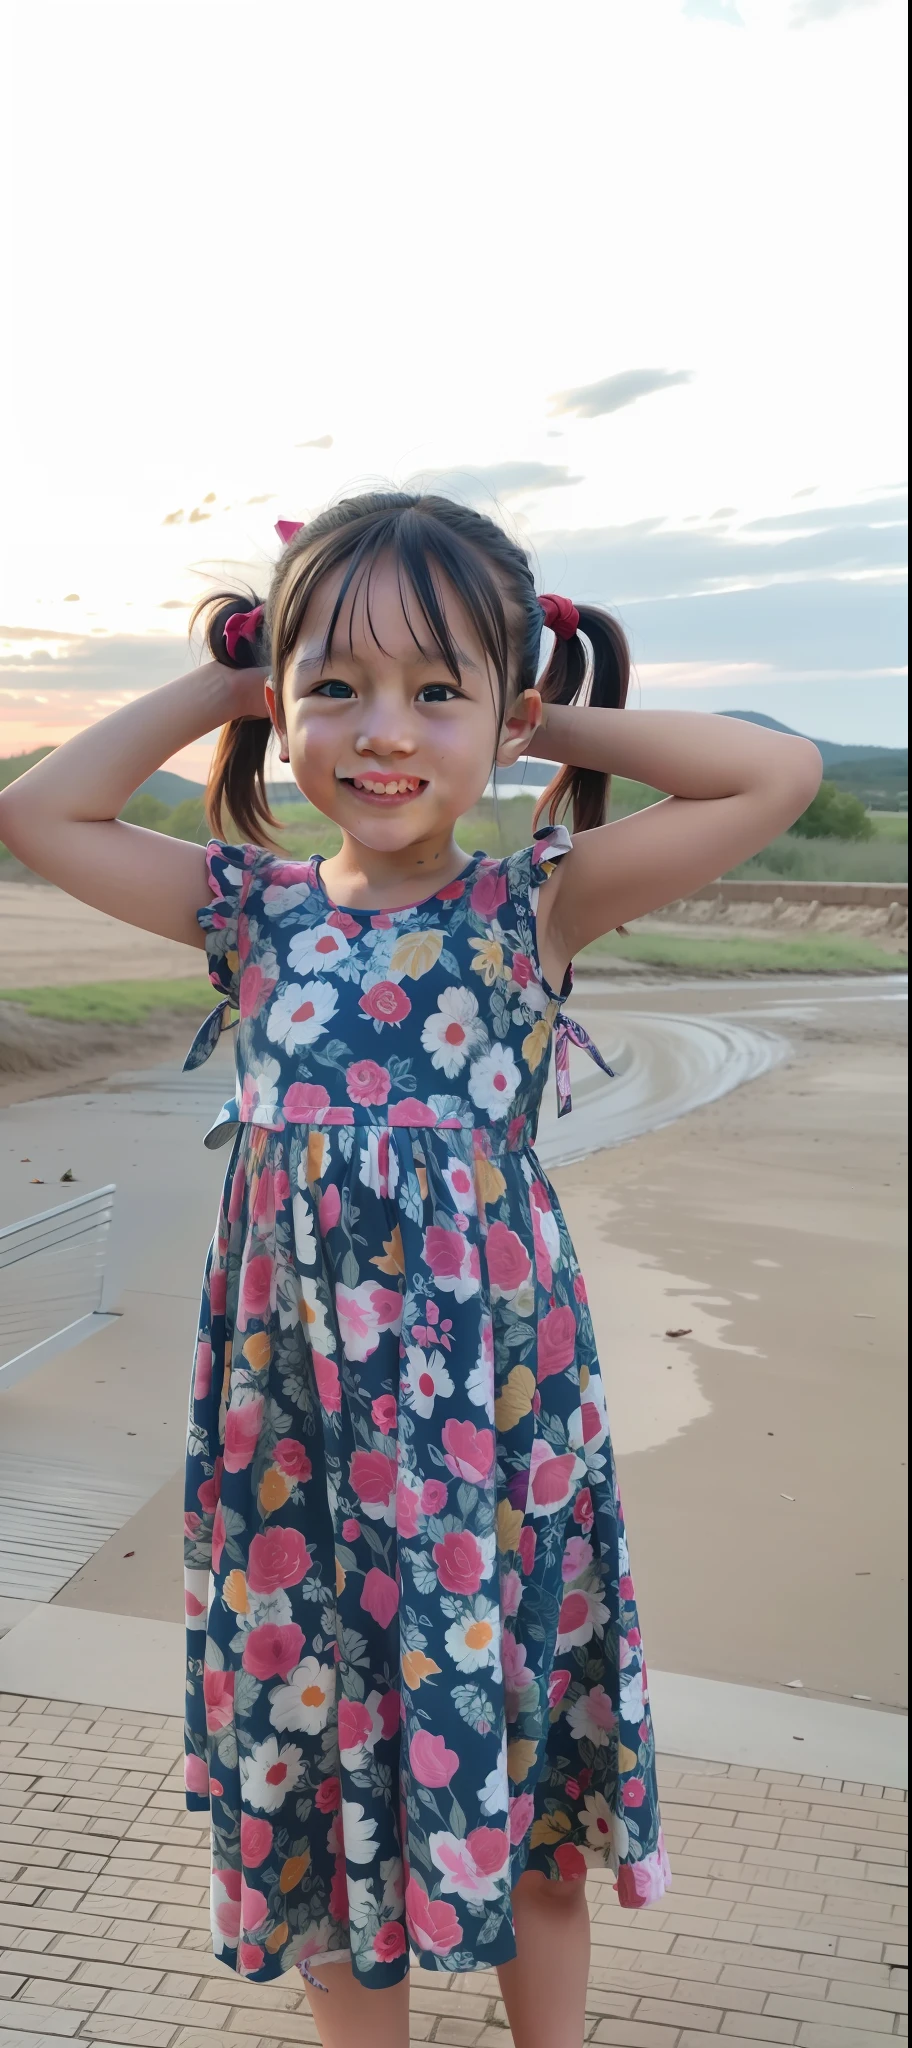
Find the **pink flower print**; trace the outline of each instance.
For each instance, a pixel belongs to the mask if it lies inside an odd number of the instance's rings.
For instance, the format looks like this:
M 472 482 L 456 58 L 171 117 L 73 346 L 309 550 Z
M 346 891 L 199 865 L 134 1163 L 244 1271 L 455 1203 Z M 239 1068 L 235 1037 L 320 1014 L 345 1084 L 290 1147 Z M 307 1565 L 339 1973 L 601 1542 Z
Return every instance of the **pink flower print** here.
M 273 1258 L 267 1254 L 256 1254 L 246 1260 L 241 1275 L 239 1325 L 245 1329 L 250 1319 L 264 1320 L 270 1307 L 275 1268 Z
M 406 1915 L 408 1927 L 414 1946 L 421 1951 L 444 1957 L 451 1953 L 463 1939 L 463 1928 L 452 1906 L 441 1900 L 433 1902 L 413 1874 L 409 1879 L 406 1894 Z
M 507 1630 L 503 1633 L 502 1646 L 502 1655 L 505 1685 L 508 1694 L 516 1696 L 528 1685 L 534 1681 L 534 1675 L 528 1668 L 526 1646 L 518 1642 L 513 1633 Z M 507 1720 L 515 1719 L 515 1704 L 512 1712 L 508 1712 Z
M 227 1271 L 223 1268 L 211 1268 L 209 1276 L 208 1286 L 211 1312 L 213 1316 L 223 1316 L 225 1312 L 227 1296 Z
M 346 1518 L 342 1525 L 342 1538 L 348 1545 L 357 1542 L 361 1534 L 361 1527 L 356 1518 Z
M 576 1301 L 581 1305 L 585 1305 L 588 1301 L 588 1296 L 585 1281 L 581 1272 L 577 1272 L 574 1277 L 573 1282 L 573 1290 Z
M 379 930 L 387 930 L 392 928 L 392 916 L 387 912 L 381 912 L 370 915 L 370 924 L 372 929 Z
M 506 903 L 508 894 L 506 877 L 496 864 L 491 866 L 483 865 L 471 892 L 470 900 L 473 911 L 483 920 L 494 921 L 500 907 Z
M 376 1620 L 381 1627 L 388 1628 L 398 1612 L 399 1592 L 395 1580 L 374 1566 L 366 1573 L 359 1606 Z
M 247 1580 L 250 1590 L 256 1593 L 271 1593 L 301 1583 L 306 1577 L 312 1565 L 312 1558 L 302 1535 L 295 1529 L 275 1526 L 254 1537 L 251 1543 L 247 1569 Z
M 346 938 L 351 941 L 361 936 L 362 927 L 354 917 L 339 909 L 334 909 L 325 920 L 328 924 L 341 931 Z
M 317 1390 L 322 1407 L 329 1413 L 341 1411 L 341 1388 L 338 1368 L 335 1362 L 316 1350 L 312 1354 Z
M 512 1618 L 518 1613 L 522 1598 L 522 1585 L 520 1577 L 516 1571 L 511 1569 L 504 1573 L 501 1582 L 501 1602 L 502 1612 L 505 1617 Z
M 623 1907 L 636 1908 L 657 1903 L 671 1884 L 671 1870 L 662 1836 L 655 1851 L 637 1863 L 621 1863 L 616 1886 L 619 1902 Z
M 396 1526 L 398 1535 L 407 1540 L 414 1539 L 418 1534 L 418 1516 L 420 1505 L 420 1497 L 409 1485 L 401 1484 L 397 1487 L 396 1506 Z
M 350 1919 L 344 1854 L 338 1855 L 330 1888 L 329 1909 L 330 1917 L 343 1926 L 347 1926 Z
M 374 1285 L 371 1291 L 371 1306 L 381 1329 L 387 1328 L 397 1330 L 401 1324 L 403 1308 L 403 1298 L 398 1289 L 391 1289 Z
M 389 1106 L 388 1113 L 388 1124 L 392 1127 L 435 1127 L 437 1122 L 436 1113 L 426 1104 L 414 1098 L 406 1098 Z
M 209 1774 L 205 1760 L 191 1753 L 184 1757 L 184 1781 L 186 1791 L 196 1797 L 205 1798 L 209 1791 Z
M 530 1793 L 525 1793 L 510 1799 L 509 1820 L 510 1841 L 513 1847 L 520 1845 L 531 1826 L 534 1814 L 534 1796 Z
M 457 1753 L 448 1749 L 443 1736 L 435 1736 L 424 1730 L 418 1730 L 412 1737 L 409 1747 L 409 1761 L 413 1774 L 419 1783 L 428 1788 L 443 1789 L 449 1785 L 459 1766 L 459 1758 Z
M 202 1338 L 197 1342 L 194 1376 L 194 1401 L 198 1402 L 206 1398 L 210 1391 L 212 1368 L 212 1353 L 210 1343 Z
M 358 1767 L 352 1763 L 352 1756 L 368 1745 L 372 1747 L 373 1723 L 371 1714 L 364 1703 L 349 1698 L 343 1695 L 338 1703 L 338 1736 L 340 1753 L 349 1768 Z
M 256 1932 L 264 1923 L 268 1914 L 268 1905 L 265 1896 L 260 1892 L 247 1886 L 242 1878 L 241 1903 L 242 1925 L 245 1931 Z
M 246 1187 L 246 1170 L 243 1160 L 237 1166 L 233 1175 L 227 1215 L 228 1224 L 236 1224 L 240 1219 L 243 1211 L 244 1199 Z
M 390 1921 L 381 1927 L 375 1935 L 372 1946 L 375 1959 L 380 1963 L 391 1963 L 406 1954 L 406 1939 L 405 1932 L 400 1922 Z
M 563 1371 L 573 1362 L 576 1346 L 576 1320 L 570 1307 L 554 1307 L 538 1322 L 537 1363 L 537 1375 L 539 1383 L 547 1378 Z
M 425 1482 L 422 1488 L 420 1499 L 420 1511 L 426 1515 L 436 1515 L 442 1513 L 446 1506 L 448 1498 L 448 1487 L 444 1482 L 432 1479 Z
M 391 1077 L 388 1070 L 372 1060 L 366 1059 L 351 1064 L 346 1071 L 346 1088 L 351 1102 L 364 1106 L 373 1106 L 385 1104 L 388 1098 L 391 1086 Z
M 193 1539 L 202 1525 L 200 1516 L 192 1511 L 187 1511 L 184 1516 L 184 1533 L 186 1538 Z M 203 1612 L 201 1604 L 197 1602 L 195 1611 Z
M 533 980 L 537 979 L 532 961 L 528 955 L 517 951 L 512 957 L 511 968 L 513 981 L 521 988 L 527 987 Z
M 257 1017 L 276 985 L 275 979 L 266 976 L 261 966 L 254 962 L 247 965 L 244 969 L 240 980 L 239 999 L 240 1012 L 242 1019 Z
M 286 1477 L 297 1483 L 304 1483 L 312 1477 L 312 1464 L 305 1446 L 292 1438 L 283 1438 L 278 1441 L 273 1452 L 273 1461 Z
M 399 1689 L 391 1689 L 381 1696 L 377 1708 L 381 1731 L 376 1740 L 390 1740 L 394 1735 L 398 1735 L 402 1720 L 402 1703 Z
M 479 1590 L 485 1573 L 484 1555 L 476 1538 L 467 1530 L 446 1533 L 442 1541 L 433 1546 L 433 1554 L 439 1581 L 446 1591 L 465 1596 L 473 1594 Z
M 245 1866 L 252 1869 L 259 1868 L 265 1861 L 273 1847 L 273 1828 L 267 1820 L 255 1817 L 245 1812 L 241 1814 L 240 1827 L 240 1840 L 242 1861 Z
M 316 1792 L 315 1801 L 318 1811 L 331 1814 L 341 1810 L 341 1784 L 338 1777 L 331 1777 L 322 1781 Z
M 285 1681 L 300 1662 L 306 1638 L 300 1627 L 294 1623 L 282 1625 L 268 1623 L 252 1630 L 246 1638 L 242 1658 L 243 1668 L 262 1681 L 278 1676 Z
M 577 1496 L 572 1509 L 573 1518 L 587 1535 L 591 1531 L 594 1525 L 594 1511 L 590 1488 L 582 1488 Z
M 397 1477 L 395 1456 L 387 1456 L 384 1452 L 359 1450 L 353 1454 L 350 1466 L 350 1483 L 363 1504 L 386 1507 L 395 1492 Z
M 247 1468 L 252 1462 L 260 1435 L 264 1402 L 262 1397 L 255 1397 L 240 1405 L 229 1408 L 225 1420 L 224 1466 L 227 1472 L 235 1473 Z
M 227 1535 L 220 1501 L 216 1508 L 212 1532 L 212 1565 L 214 1573 L 219 1573 Z
M 505 1828 L 483 1827 L 472 1830 L 467 1837 L 467 1848 L 477 1869 L 489 1877 L 499 1875 L 507 1860 L 509 1845 Z
M 632 1602 L 635 1597 L 635 1592 L 633 1580 L 629 1575 L 622 1575 L 619 1581 L 619 1591 L 621 1599 L 626 1602 Z
M 584 1881 L 588 1873 L 586 1862 L 579 1848 L 570 1842 L 559 1845 L 553 1853 L 560 1873 L 560 1878 L 564 1881 Z
M 377 1397 L 373 1402 L 371 1410 L 372 1418 L 376 1426 L 386 1435 L 390 1434 L 397 1426 L 398 1418 L 398 1407 L 394 1396 L 390 1394 L 385 1394 Z
M 459 1421 L 451 1417 L 444 1427 L 441 1439 L 445 1455 L 446 1468 L 455 1476 L 477 1485 L 485 1484 L 494 1461 L 494 1434 L 488 1429 L 477 1430 L 473 1423 Z
M 241 1874 L 239 1870 L 226 1869 L 212 1871 L 211 1890 L 212 1914 L 216 1926 L 224 1941 L 234 1946 L 239 1938 L 241 1918 Z
M 223 1467 L 223 1460 L 220 1455 L 216 1460 L 211 1477 L 201 1483 L 198 1489 L 198 1503 L 205 1514 L 214 1513 L 220 1499 Z
M 520 1143 L 525 1129 L 526 1121 L 525 1114 L 512 1119 L 508 1125 L 507 1140 L 508 1149 L 516 1149 Z
M 569 1500 L 580 1462 L 573 1452 L 558 1454 L 553 1453 L 549 1444 L 542 1438 L 537 1438 L 533 1445 L 530 1466 L 528 1505 L 531 1512 L 541 1514 L 550 1513 L 566 1505 Z
M 324 1236 L 339 1223 L 341 1215 L 341 1197 L 338 1187 L 333 1183 L 325 1191 L 320 1199 L 318 1207 L 318 1218 L 321 1235 Z
M 465 892 L 465 883 L 460 876 L 436 892 L 436 899 L 443 901 L 458 900 Z
M 251 1975 L 262 1967 L 265 1957 L 265 1953 L 262 1947 L 256 1944 L 241 1940 L 238 1949 L 239 1970 L 245 1976 Z
M 325 1110 L 330 1106 L 330 1097 L 326 1088 L 319 1084 L 295 1082 L 289 1087 L 284 1098 L 283 1109 L 286 1122 L 321 1123 Z
M 485 1254 L 491 1282 L 505 1294 L 514 1293 L 531 1276 L 531 1261 L 521 1240 L 503 1221 L 495 1220 L 490 1226 L 485 1243 Z
M 401 1024 L 411 1011 L 412 1005 L 409 998 L 398 984 L 387 979 L 377 983 L 359 998 L 359 1006 L 369 1017 L 382 1024 L 388 1023 L 395 1025 Z
M 520 1532 L 517 1548 L 517 1552 L 526 1578 L 531 1574 L 534 1565 L 537 1543 L 536 1533 L 530 1524 L 524 1524 Z
M 203 1672 L 203 1690 L 205 1706 L 207 1731 L 216 1732 L 228 1726 L 233 1717 L 235 1675 L 233 1671 L 224 1671 L 212 1669 L 206 1666 Z
M 565 1583 L 581 1576 L 592 1562 L 593 1552 L 590 1543 L 580 1536 L 570 1536 L 565 1545 L 561 1566 L 562 1576 Z
M 554 1669 L 548 1682 L 548 1698 L 549 1710 L 553 1710 L 564 1697 L 569 1687 L 571 1679 L 570 1670 Z
M 623 1802 L 626 1808 L 640 1808 L 644 1803 L 647 1797 L 645 1784 L 639 1779 L 629 1779 L 623 1788 Z

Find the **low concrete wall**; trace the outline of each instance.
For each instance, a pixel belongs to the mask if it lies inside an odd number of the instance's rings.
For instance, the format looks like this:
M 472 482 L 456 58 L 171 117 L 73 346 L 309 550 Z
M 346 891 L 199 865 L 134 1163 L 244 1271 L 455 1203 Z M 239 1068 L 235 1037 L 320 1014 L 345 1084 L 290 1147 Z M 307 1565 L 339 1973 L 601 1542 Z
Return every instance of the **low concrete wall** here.
M 863 884 L 805 881 L 759 881 L 721 880 L 694 891 L 691 897 L 680 901 L 715 901 L 722 905 L 753 902 L 790 904 L 809 903 L 830 906 L 885 909 L 894 904 L 908 906 L 908 884 L 872 883 Z

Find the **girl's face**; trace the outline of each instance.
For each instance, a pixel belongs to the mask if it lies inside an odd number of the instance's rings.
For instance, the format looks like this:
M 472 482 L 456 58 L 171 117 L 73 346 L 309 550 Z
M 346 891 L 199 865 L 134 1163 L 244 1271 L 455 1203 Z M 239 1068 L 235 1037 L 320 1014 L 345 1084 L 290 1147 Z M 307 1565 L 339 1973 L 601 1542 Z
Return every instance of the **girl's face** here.
M 370 582 L 371 631 L 366 608 L 367 577 L 347 597 L 335 629 L 333 655 L 324 665 L 320 656 L 345 568 L 328 577 L 311 601 L 299 639 L 285 671 L 280 704 L 270 685 L 266 691 L 275 725 L 285 738 L 295 780 L 309 800 L 353 838 L 379 851 L 397 852 L 417 841 L 450 834 L 457 819 L 482 796 L 495 756 L 502 765 L 520 758 L 541 719 L 541 699 L 534 689 L 514 700 L 502 732 L 498 732 L 497 681 L 456 591 L 439 578 L 442 604 L 458 655 L 460 678 L 458 685 L 430 640 L 416 600 L 407 592 L 419 648 L 405 618 L 395 562 L 383 558 L 373 566 Z

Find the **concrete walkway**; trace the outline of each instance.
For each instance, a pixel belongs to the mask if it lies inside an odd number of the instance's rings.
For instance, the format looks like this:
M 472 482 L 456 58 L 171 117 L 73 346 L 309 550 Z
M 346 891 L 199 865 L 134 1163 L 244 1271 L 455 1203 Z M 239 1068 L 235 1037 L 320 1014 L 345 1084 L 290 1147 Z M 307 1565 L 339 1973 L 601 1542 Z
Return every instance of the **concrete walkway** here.
M 664 1757 L 660 1781 L 676 1887 L 659 1909 L 621 1912 L 609 1878 L 594 1878 L 590 1886 L 594 1941 L 586 2039 L 611 2048 L 755 2048 L 759 2041 L 794 2048 L 882 2048 L 885 2037 L 905 2033 L 905 1799 L 901 1792 L 872 1783 Z M 59 2048 L 62 2040 L 138 2048 L 267 2048 L 318 2040 L 306 1998 L 297 1981 L 261 1988 L 238 1981 L 210 1956 L 207 1893 L 207 1823 L 183 1810 L 179 1724 L 169 1716 L 3 1694 L 0 1702 L 0 2048 Z M 449 1978 L 414 1972 L 412 2041 L 508 2048 L 510 2038 L 494 1975 Z

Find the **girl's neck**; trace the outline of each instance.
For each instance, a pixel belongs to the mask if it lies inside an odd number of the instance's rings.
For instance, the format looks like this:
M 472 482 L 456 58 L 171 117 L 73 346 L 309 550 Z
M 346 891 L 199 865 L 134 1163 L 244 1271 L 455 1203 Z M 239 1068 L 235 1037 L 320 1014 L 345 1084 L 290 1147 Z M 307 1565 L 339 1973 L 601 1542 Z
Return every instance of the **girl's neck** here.
M 457 878 L 470 861 L 451 829 L 397 850 L 381 851 L 368 846 L 344 832 L 340 852 L 321 863 L 321 877 L 327 892 L 336 904 L 354 909 L 391 910 L 403 907 L 431 895 Z

